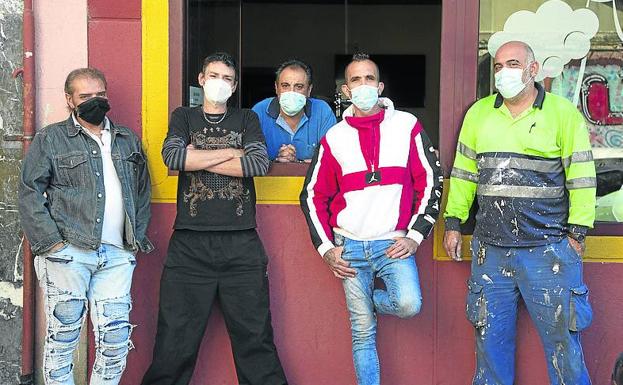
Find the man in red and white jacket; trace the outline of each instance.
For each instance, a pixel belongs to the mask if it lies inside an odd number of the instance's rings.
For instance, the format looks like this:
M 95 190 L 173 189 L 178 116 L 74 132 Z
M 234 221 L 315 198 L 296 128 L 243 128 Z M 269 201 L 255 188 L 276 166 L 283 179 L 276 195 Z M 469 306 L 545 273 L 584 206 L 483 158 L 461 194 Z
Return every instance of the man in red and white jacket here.
M 442 182 L 437 155 L 417 118 L 409 113 L 395 110 L 390 99 L 378 97 L 384 91 L 377 66 L 366 54 L 356 54 L 346 68 L 343 92 L 354 104 L 344 112 L 344 119 L 330 129 L 322 140 L 308 172 L 300 199 L 314 245 L 335 276 L 342 279 L 351 321 L 354 365 L 359 385 L 380 384 L 380 372 L 376 344 L 376 313 L 390 314 L 405 318 L 418 314 L 421 304 L 421 294 L 415 258 L 415 253 L 419 245 L 430 233 L 438 216 Z M 387 290 L 373 289 L 374 276 L 382 277 Z

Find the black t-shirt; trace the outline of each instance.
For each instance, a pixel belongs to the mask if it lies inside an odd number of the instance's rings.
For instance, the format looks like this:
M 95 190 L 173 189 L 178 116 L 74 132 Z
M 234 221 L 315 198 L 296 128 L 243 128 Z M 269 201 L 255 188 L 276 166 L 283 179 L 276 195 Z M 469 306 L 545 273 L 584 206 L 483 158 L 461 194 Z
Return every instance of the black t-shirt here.
M 174 228 L 201 231 L 243 230 L 256 227 L 255 214 L 256 195 L 252 177 L 232 177 L 201 170 L 199 171 L 180 171 L 178 179 L 177 204 L 177 213 Z M 264 138 L 257 115 L 252 110 L 229 107 L 223 119 L 217 123 L 212 122 L 218 115 L 204 116 L 201 105 L 197 107 L 179 107 L 172 113 L 166 143 L 182 140 L 184 146 L 191 144 L 197 149 L 215 150 L 229 148 L 244 149 L 250 144 L 259 142 L 264 144 Z

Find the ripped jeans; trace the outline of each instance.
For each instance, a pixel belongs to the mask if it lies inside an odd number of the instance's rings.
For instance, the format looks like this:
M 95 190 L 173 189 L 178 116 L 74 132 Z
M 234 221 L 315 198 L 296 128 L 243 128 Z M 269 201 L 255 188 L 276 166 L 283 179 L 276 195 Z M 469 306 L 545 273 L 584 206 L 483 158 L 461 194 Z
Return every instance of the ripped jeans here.
M 114 385 L 118 384 L 126 364 L 126 357 L 131 346 L 130 335 L 133 327 L 129 322 L 129 314 L 131 307 L 130 291 L 132 276 L 136 263 L 135 256 L 129 251 L 103 243 L 98 250 L 83 249 L 70 244 L 58 251 L 35 257 L 35 266 L 38 278 L 45 295 L 45 307 L 47 331 L 44 349 L 43 372 L 46 385 L 73 385 L 73 354 L 78 344 L 81 330 L 87 311 L 88 304 L 95 337 L 95 360 L 90 381 L 90 385 Z
M 358 273 L 352 278 L 347 278 L 342 281 L 350 316 L 353 358 L 358 385 L 380 385 L 380 365 L 376 345 L 377 313 L 391 315 L 403 318 L 410 318 L 419 313 L 422 301 L 417 267 L 414 254 L 404 259 L 393 259 L 386 256 L 385 251 L 395 242 L 391 239 L 387 240 L 357 241 L 336 235 L 336 243 L 344 246 L 342 257 Z M 374 289 L 374 277 L 382 279 L 385 285 L 386 289 Z
M 480 242 L 474 237 L 471 245 L 473 258 L 471 276 L 468 282 L 467 318 L 475 326 L 477 366 L 472 385 L 514 385 L 517 308 L 519 297 L 523 298 L 527 310 L 537 330 L 544 348 L 550 384 L 555 385 L 590 385 L 590 381 L 580 341 L 580 331 L 588 327 L 592 319 L 592 311 L 588 299 L 588 290 L 582 279 L 582 260 L 566 238 L 556 243 L 532 247 L 500 247 Z

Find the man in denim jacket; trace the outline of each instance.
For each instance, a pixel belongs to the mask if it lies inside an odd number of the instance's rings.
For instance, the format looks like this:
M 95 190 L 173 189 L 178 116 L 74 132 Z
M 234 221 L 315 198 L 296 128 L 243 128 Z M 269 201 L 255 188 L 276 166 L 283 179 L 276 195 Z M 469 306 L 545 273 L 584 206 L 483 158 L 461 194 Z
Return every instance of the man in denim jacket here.
M 67 120 L 47 126 L 38 132 L 24 160 L 21 178 L 19 207 L 21 223 L 35 255 L 35 269 L 46 299 L 45 308 L 47 323 L 43 368 L 45 383 L 49 385 L 74 385 L 72 360 L 88 305 L 94 327 L 96 356 L 90 384 L 118 384 L 126 363 L 132 327 L 128 320 L 131 307 L 130 289 L 137 251 L 149 252 L 154 248 L 145 235 L 150 216 L 150 179 L 140 141 L 130 129 L 113 124 L 105 115 L 109 108 L 104 74 L 95 69 L 83 68 L 72 71 L 65 82 L 66 102 L 72 113 Z

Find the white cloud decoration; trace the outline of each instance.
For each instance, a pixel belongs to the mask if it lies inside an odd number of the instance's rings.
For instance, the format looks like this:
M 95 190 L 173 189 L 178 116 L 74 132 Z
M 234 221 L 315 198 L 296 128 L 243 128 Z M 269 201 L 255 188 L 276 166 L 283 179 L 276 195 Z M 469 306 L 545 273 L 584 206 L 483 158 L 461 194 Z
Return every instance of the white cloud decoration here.
M 571 60 L 584 58 L 590 49 L 590 41 L 595 35 L 599 28 L 599 21 L 597 15 L 592 11 L 586 8 L 574 10 L 566 3 L 560 0 L 549 0 L 541 5 L 536 12 L 522 10 L 512 14 L 505 23 L 503 31 L 496 32 L 490 38 L 488 44 L 488 51 L 493 57 L 500 46 L 509 41 L 522 41 L 531 46 L 541 67 L 536 79 L 538 81 L 542 80 L 547 77 L 554 78 L 561 74 L 564 66 Z

